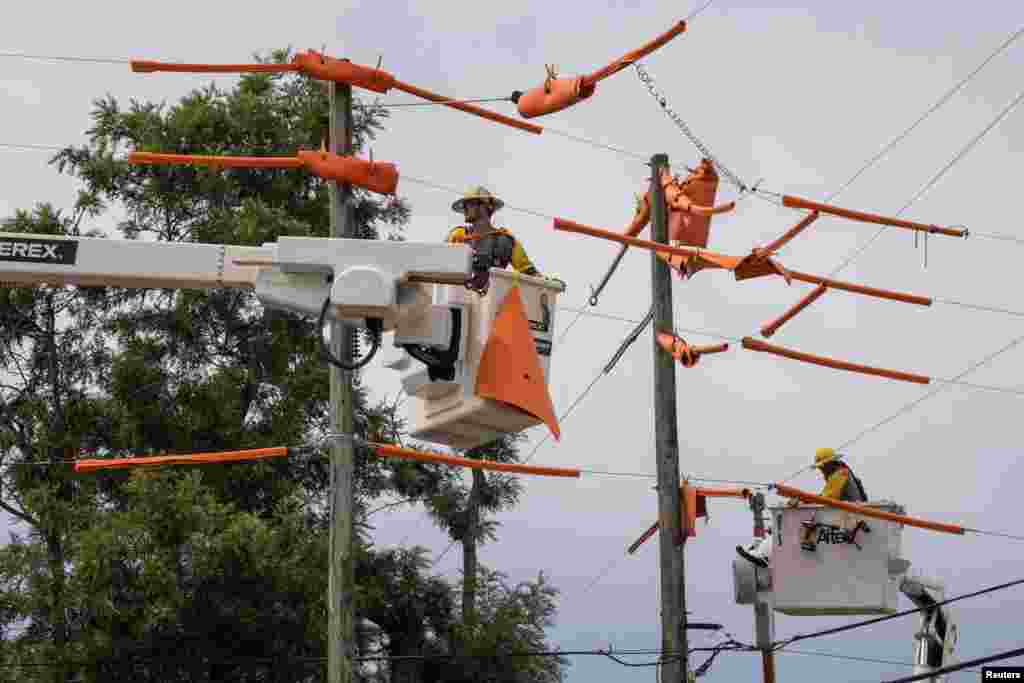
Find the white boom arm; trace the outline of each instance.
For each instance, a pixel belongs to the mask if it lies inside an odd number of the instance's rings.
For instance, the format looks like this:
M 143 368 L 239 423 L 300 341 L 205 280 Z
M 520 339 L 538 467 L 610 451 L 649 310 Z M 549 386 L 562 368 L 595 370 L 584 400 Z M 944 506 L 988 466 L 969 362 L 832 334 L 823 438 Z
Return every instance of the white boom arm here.
M 945 588 L 940 582 L 907 575 L 901 580 L 900 589 L 918 608 L 925 608 L 920 614 L 920 630 L 915 634 L 914 675 L 921 674 L 952 664 L 952 656 L 957 640 L 957 627 L 945 605 L 931 607 L 945 599 Z M 935 683 L 940 683 L 943 679 L 942 675 L 927 679 Z
M 420 282 L 462 284 L 472 275 L 472 250 L 465 245 L 295 237 L 284 237 L 260 247 L 207 244 L 193 244 L 0 233 L 0 283 L 202 289 L 222 287 L 253 288 L 263 305 L 311 315 L 317 315 L 327 298 L 331 298 L 330 317 L 341 319 L 377 318 L 383 321 L 385 330 L 394 329 L 403 317 L 403 309 L 429 307 L 414 283 Z M 423 318 L 421 309 L 414 317 Z

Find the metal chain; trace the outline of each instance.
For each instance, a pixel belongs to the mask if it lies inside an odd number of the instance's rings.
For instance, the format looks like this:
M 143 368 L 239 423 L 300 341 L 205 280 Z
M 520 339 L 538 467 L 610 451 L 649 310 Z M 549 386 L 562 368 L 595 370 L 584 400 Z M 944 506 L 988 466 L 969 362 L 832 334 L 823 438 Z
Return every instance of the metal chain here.
M 750 188 L 735 174 L 726 167 L 713 155 L 708 147 L 695 135 L 687 124 L 677 112 L 669 105 L 665 96 L 657 87 L 649 73 L 638 63 L 633 64 L 641 81 L 669 117 L 700 152 L 705 158 L 709 158 L 721 175 L 725 176 L 728 181 L 739 188 L 741 192 L 747 192 Z

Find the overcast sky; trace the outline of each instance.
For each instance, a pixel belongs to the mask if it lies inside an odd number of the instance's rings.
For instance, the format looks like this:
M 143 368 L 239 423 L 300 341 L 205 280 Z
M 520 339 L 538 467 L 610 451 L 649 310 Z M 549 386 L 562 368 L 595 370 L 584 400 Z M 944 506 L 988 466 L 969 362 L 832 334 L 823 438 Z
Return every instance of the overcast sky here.
M 781 3 L 717 0 L 683 35 L 644 61 L 673 106 L 727 167 L 772 191 L 823 200 L 1024 24 L 1024 8 L 1012 2 Z M 318 49 L 384 68 L 406 82 L 458 97 L 495 97 L 538 85 L 551 61 L 566 75 L 592 70 L 666 30 L 694 7 L 662 2 L 519 3 L 327 2 L 268 4 L 183 0 L 173 3 L 24 4 L 0 26 L 0 52 L 210 62 L 245 62 L 253 52 L 288 46 Z M 815 448 L 857 440 L 845 451 L 873 497 L 896 499 L 913 514 L 983 529 L 1024 532 L 1015 496 L 1024 477 L 1019 444 L 1020 396 L 958 386 L 948 388 L 872 431 L 864 432 L 935 388 L 831 371 L 733 347 L 678 373 L 680 460 L 684 475 L 775 482 L 811 461 Z M 563 592 L 551 640 L 567 649 L 659 647 L 656 543 L 625 559 L 624 550 L 657 516 L 652 479 L 588 476 L 578 480 L 530 478 L 520 507 L 501 517 L 500 542 L 483 548 L 481 560 L 521 581 L 543 570 Z M 619 230 L 632 218 L 633 196 L 645 188 L 646 168 L 636 159 L 552 135 L 531 136 L 440 107 L 396 108 L 373 156 L 399 165 L 399 193 L 411 203 L 410 241 L 439 241 L 458 218 L 449 208 L 456 195 L 412 182 L 413 177 L 460 189 L 482 182 L 513 206 Z M 1021 318 L 939 302 L 926 309 L 832 291 L 781 330 L 773 341 L 801 350 L 949 379 L 1024 334 Z M 211 78 L 174 74 L 136 75 L 121 65 L 4 59 L 0 61 L 1 143 L 82 144 L 93 97 L 174 101 Z M 994 60 L 951 100 L 834 201 L 850 208 L 893 214 L 901 208 L 1017 95 L 1024 55 L 1024 39 Z M 1019 265 L 1024 246 L 1006 240 L 930 238 L 927 270 L 909 232 L 888 230 L 840 274 L 842 279 L 959 302 L 1021 311 Z M 534 462 L 652 474 L 651 336 L 647 332 L 563 424 L 561 444 L 545 443 Z M 1024 113 L 1012 113 L 903 215 L 909 218 L 987 233 L 1016 234 Z M 642 155 L 666 152 L 679 173 L 699 155 L 628 69 L 602 83 L 591 100 L 537 122 Z M 751 514 L 738 502 L 712 501 L 712 520 L 686 548 L 687 600 L 694 619 L 720 621 L 739 640 L 753 640 L 753 610 L 734 604 L 730 566 L 736 545 L 750 540 Z M 736 283 L 728 273 L 707 271 L 674 289 L 678 328 L 751 336 L 811 288 L 770 278 Z M 953 595 L 1024 576 L 1024 543 L 981 536 L 956 537 L 906 529 L 903 549 L 915 568 L 943 579 Z M 560 303 L 581 307 L 618 249 L 614 244 L 552 230 L 550 220 L 505 208 L 495 220 L 519 235 L 537 266 L 569 283 Z M 559 414 L 589 385 L 632 324 L 587 315 L 574 326 L 552 357 L 551 391 Z M 1024 589 L 1013 589 L 958 605 L 962 660 L 1022 646 Z M 4 149 L 0 216 L 43 200 L 70 207 L 77 186 L 46 164 L 47 152 Z M 873 226 L 824 218 L 778 255 L 792 269 L 827 275 L 876 232 Z M 782 234 L 801 214 L 747 197 L 732 214 L 714 219 L 710 247 L 737 256 Z M 910 618 L 806 643 L 798 650 L 910 661 L 917 619 Z M 784 680 L 872 681 L 909 674 L 909 666 L 780 654 L 777 667 Z M 595 311 L 636 320 L 649 309 L 650 254 L 629 253 Z M 439 555 L 448 543 L 417 508 L 375 517 L 379 545 L 422 543 Z M 654 668 L 625 669 L 603 658 L 575 658 L 568 681 L 652 681 Z M 1024 343 L 962 380 L 1023 390 Z M 761 676 L 758 656 L 725 653 L 708 674 L 715 681 Z M 850 621 L 778 616 L 779 638 Z M 377 396 L 394 395 L 398 378 L 380 367 L 365 373 Z M 437 568 L 456 577 L 462 557 L 454 548 Z M 619 561 L 591 591 L 583 590 L 612 559 Z M 562 310 L 555 319 L 559 335 L 576 315 Z M 816 490 L 821 482 L 809 472 L 795 483 Z M 723 183 L 719 198 L 732 199 L 736 192 Z M 695 333 L 683 335 L 694 343 L 715 341 Z M 544 436 L 536 429 L 525 454 Z M 398 92 L 384 102 L 412 101 Z M 691 646 L 714 640 L 697 633 Z

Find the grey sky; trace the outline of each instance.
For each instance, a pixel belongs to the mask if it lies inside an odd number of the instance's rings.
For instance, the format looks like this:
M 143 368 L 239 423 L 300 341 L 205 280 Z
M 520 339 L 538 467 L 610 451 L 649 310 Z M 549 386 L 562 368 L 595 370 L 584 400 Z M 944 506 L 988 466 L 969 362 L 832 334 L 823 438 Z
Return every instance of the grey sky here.
M 923 2 L 771 3 L 719 0 L 693 22 L 687 32 L 644 62 L 672 104 L 729 168 L 770 190 L 822 200 L 1024 23 L 1019 4 L 989 0 L 969 4 Z M 498 97 L 539 84 L 547 61 L 570 73 L 593 69 L 660 33 L 693 8 L 656 2 L 512 3 L 343 2 L 269 5 L 183 1 L 168 4 L 113 2 L 62 5 L 26 4 L 0 28 L 0 52 L 238 63 L 259 49 L 313 47 L 385 68 L 403 80 L 455 97 Z M 818 446 L 842 444 L 930 389 L 803 365 L 735 348 L 679 373 L 681 460 L 684 473 L 727 479 L 778 480 L 806 464 Z M 455 196 L 410 182 L 413 177 L 459 188 L 483 182 L 512 205 L 618 230 L 627 225 L 647 172 L 642 162 L 552 135 L 532 136 L 439 107 L 396 108 L 373 157 L 397 163 L 403 176 L 398 190 L 413 206 L 409 240 L 438 241 L 458 218 L 448 209 Z M 656 551 L 653 542 L 615 568 L 586 595 L 582 588 L 656 518 L 652 480 L 586 476 L 579 481 L 530 479 L 520 508 L 503 516 L 500 542 L 483 549 L 482 560 L 520 580 L 544 570 L 564 592 L 552 640 L 567 648 L 658 646 Z M 847 453 L 874 498 L 897 498 L 911 513 L 988 529 L 1023 532 L 1014 498 L 1024 477 L 1019 442 L 1020 397 L 953 386 L 855 443 Z M 831 292 L 778 332 L 777 343 L 816 353 L 949 379 L 1024 332 L 1020 318 L 939 304 L 922 308 Z M 135 75 L 125 66 L 2 59 L 0 63 L 0 107 L 5 125 L 0 142 L 58 145 L 82 142 L 92 99 L 108 92 L 121 100 L 176 99 L 211 78 L 175 74 Z M 965 89 L 835 201 L 842 206 L 893 214 L 1019 93 L 1024 39 L 994 61 Z M 944 299 L 1021 310 L 1019 264 L 1024 248 L 1009 242 L 931 238 L 927 271 L 909 233 L 888 230 L 841 275 L 842 279 Z M 646 333 L 564 424 L 561 444 L 545 443 L 534 462 L 651 473 L 651 336 Z M 913 219 L 991 233 L 1015 233 L 1019 169 L 1013 164 L 1024 144 L 1024 114 L 1016 111 L 904 215 Z M 697 153 L 652 100 L 630 69 L 602 83 L 592 100 L 537 122 L 646 155 L 665 151 L 677 168 L 698 161 Z M 738 502 L 712 501 L 712 520 L 687 547 L 688 603 L 695 618 L 720 621 L 740 640 L 752 640 L 752 610 L 732 604 L 732 547 L 749 539 L 750 515 Z M 744 337 L 787 308 L 811 287 L 766 280 L 735 283 L 726 272 L 706 272 L 674 288 L 678 326 Z M 907 529 L 904 554 L 916 568 L 943 577 L 953 595 L 1022 576 L 1024 544 L 984 537 L 957 538 Z M 562 304 L 580 307 L 617 250 L 614 245 L 551 230 L 551 221 L 506 209 L 496 217 L 520 236 L 539 269 L 568 281 Z M 559 412 L 592 380 L 631 325 L 587 316 L 574 327 L 552 359 L 552 394 Z M 960 614 L 963 659 L 1020 646 L 1022 594 L 1019 588 L 964 604 Z M 68 207 L 75 185 L 46 166 L 46 152 L 5 150 L 0 216 L 42 200 Z M 782 264 L 825 276 L 874 233 L 872 226 L 824 218 L 780 254 Z M 739 256 L 787 230 L 800 215 L 748 197 L 732 215 L 714 219 L 711 247 Z M 907 661 L 916 623 L 909 619 L 804 644 L 801 649 Z M 631 251 L 600 302 L 601 313 L 640 318 L 649 306 L 650 255 Z M 875 680 L 907 673 L 907 667 L 780 655 L 778 673 L 789 680 Z M 378 544 L 420 543 L 440 553 L 448 543 L 417 509 L 376 516 Z M 623 669 L 608 660 L 576 658 L 569 681 L 651 681 L 653 669 Z M 970 382 L 1020 388 L 1024 347 L 966 378 Z M 719 680 L 761 675 L 756 656 L 724 654 L 709 674 Z M 813 631 L 844 620 L 778 616 L 778 636 Z M 396 377 L 378 367 L 365 374 L 379 396 L 397 391 Z M 439 571 L 457 573 L 461 557 L 455 548 L 440 561 Z M 575 315 L 562 311 L 556 319 L 559 334 Z M 815 475 L 805 474 L 796 484 L 817 490 Z M 534 429 L 527 453 L 544 433 Z M 412 101 L 399 92 L 384 101 Z M 719 198 L 735 194 L 723 183 Z

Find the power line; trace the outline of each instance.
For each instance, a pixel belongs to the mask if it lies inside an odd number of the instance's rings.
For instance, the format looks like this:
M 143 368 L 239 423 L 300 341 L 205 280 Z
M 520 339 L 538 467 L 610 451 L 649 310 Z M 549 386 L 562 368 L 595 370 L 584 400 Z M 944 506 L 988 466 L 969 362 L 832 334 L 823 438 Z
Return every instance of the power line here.
M 971 236 L 989 239 L 1013 242 L 1019 244 L 1024 245 L 1024 239 L 1011 236 L 992 233 L 971 232 Z
M 954 166 L 961 160 L 999 123 L 1024 99 L 1024 92 L 1021 92 L 984 129 L 974 137 L 944 166 L 907 202 L 903 205 L 895 215 L 899 216 L 908 208 L 916 202 L 940 180 Z M 830 273 L 830 278 L 844 269 L 869 248 L 886 229 L 886 226 L 882 226 L 875 232 L 873 236 L 862 245 L 851 252 L 841 264 Z
M 0 143 L 0 147 L 12 149 L 37 150 L 44 150 L 48 151 L 50 150 L 59 151 L 66 148 L 56 146 L 48 145 L 22 144 L 20 143 Z
M 1024 655 L 1024 648 L 1019 648 L 989 656 L 975 659 L 953 665 L 932 670 L 928 672 L 898 679 L 882 682 L 885 683 L 912 683 L 920 680 L 933 678 L 948 673 L 953 673 L 971 667 L 978 665 Z
M 889 664 L 909 666 L 916 666 L 913 662 L 875 658 L 870 657 L 847 655 L 843 655 L 832 653 L 802 650 L 794 650 L 786 649 L 777 651 L 783 654 L 792 654 L 809 655 L 844 660 L 883 664 Z M 965 671 L 975 672 L 980 671 L 980 669 L 966 669 Z
M 511 101 L 509 96 L 503 97 L 476 98 L 462 99 L 448 99 L 436 101 L 396 102 L 398 103 L 375 102 L 371 105 L 363 105 L 367 107 L 397 108 L 405 107 L 434 106 L 467 103 L 475 103 L 504 102 Z
M 0 52 L 0 58 L 17 58 L 39 60 L 74 62 L 87 63 L 122 64 L 128 64 L 131 60 L 127 59 L 72 56 L 46 55 L 6 52 Z
M 934 389 L 920 397 L 908 403 L 889 416 L 862 431 L 839 446 L 837 450 L 841 450 L 856 443 L 866 436 L 896 419 L 953 384 L 945 384 Z M 1024 340 L 1024 335 L 1020 335 L 1003 347 L 971 365 L 964 371 L 955 377 L 952 381 L 957 381 L 979 369 L 999 356 L 1015 347 Z
M 1024 578 L 989 587 L 970 593 L 957 596 L 936 602 L 924 607 L 911 609 L 896 613 L 815 632 L 808 634 L 797 635 L 782 641 L 778 641 L 773 647 L 774 650 L 780 650 L 793 643 L 803 640 L 825 636 L 847 631 L 917 613 L 962 600 L 979 596 L 1019 585 L 1024 583 Z
M 883 147 L 877 154 L 869 159 L 838 189 L 828 196 L 826 202 L 830 201 L 847 189 L 865 172 L 881 159 L 885 154 L 907 137 L 922 123 L 946 103 L 993 60 L 1021 36 L 1024 32 L 1024 27 L 1015 32 L 994 51 L 977 67 L 969 74 L 941 97 L 907 128 Z

